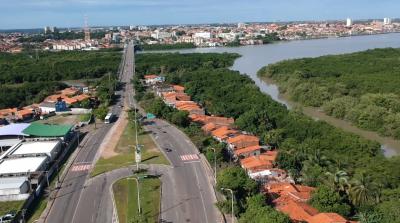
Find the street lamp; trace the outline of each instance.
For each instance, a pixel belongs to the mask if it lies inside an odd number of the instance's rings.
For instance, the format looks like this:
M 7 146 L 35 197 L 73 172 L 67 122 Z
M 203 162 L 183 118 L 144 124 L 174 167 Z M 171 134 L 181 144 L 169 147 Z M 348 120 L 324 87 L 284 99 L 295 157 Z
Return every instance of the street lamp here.
M 234 223 L 234 215 L 235 217 L 234 212 L 234 197 L 233 190 L 228 188 L 221 188 L 221 190 L 226 190 L 230 192 L 231 194 L 231 208 L 232 218 L 231 222 Z
M 139 185 L 140 187 L 139 182 L 139 180 L 148 176 L 146 175 L 141 177 L 139 176 L 135 177 L 131 177 L 127 178 L 128 180 L 131 179 L 135 180 L 137 185 L 137 192 L 138 194 L 137 199 L 138 209 L 139 217 L 141 214 L 140 197 L 140 190 Z
M 213 150 L 214 154 L 214 180 L 216 185 L 217 181 L 217 175 L 216 177 L 217 173 L 217 168 L 216 164 L 217 166 L 216 161 L 216 152 L 215 148 L 211 148 L 209 149 Z

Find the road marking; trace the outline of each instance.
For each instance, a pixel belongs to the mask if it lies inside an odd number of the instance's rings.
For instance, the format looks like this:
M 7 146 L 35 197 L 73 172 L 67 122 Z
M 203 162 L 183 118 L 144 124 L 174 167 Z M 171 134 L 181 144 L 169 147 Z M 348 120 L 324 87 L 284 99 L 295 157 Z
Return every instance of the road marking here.
M 199 160 L 199 156 L 196 154 L 188 154 L 184 155 L 181 155 L 180 157 L 182 161 L 194 161 Z
M 90 169 L 91 167 L 91 165 L 89 164 L 75 164 L 71 169 L 71 171 L 76 172 L 85 171 Z

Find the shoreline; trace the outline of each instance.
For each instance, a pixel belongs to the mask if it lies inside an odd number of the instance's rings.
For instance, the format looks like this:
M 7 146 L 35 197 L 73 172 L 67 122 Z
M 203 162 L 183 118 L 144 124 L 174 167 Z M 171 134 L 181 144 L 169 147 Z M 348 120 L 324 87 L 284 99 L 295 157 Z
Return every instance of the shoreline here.
M 377 33 L 371 34 L 359 34 L 355 35 L 335 36 L 324 36 L 312 38 L 305 38 L 288 40 L 284 40 L 274 41 L 270 43 L 262 44 L 247 45 L 229 46 L 215 46 L 211 47 L 209 46 L 201 47 L 181 48 L 171 49 L 151 50 L 146 50 L 138 51 L 138 53 L 149 53 L 170 52 L 176 52 L 181 50 L 202 49 L 224 48 L 236 48 L 252 46 L 257 46 L 270 45 L 284 43 L 299 41 L 317 40 L 326 39 L 334 39 L 349 38 L 353 37 L 370 36 L 386 35 L 400 33 L 400 31 L 396 31 L 394 32 Z M 173 45 L 175 44 L 170 44 Z
M 375 141 L 381 144 L 381 148 L 385 156 L 385 157 L 389 157 L 396 156 L 400 155 L 400 141 L 392 138 L 379 135 L 377 132 L 362 129 L 354 125 L 349 121 L 336 118 L 328 115 L 322 111 L 322 108 L 316 107 L 305 106 L 297 102 L 292 101 L 287 94 L 283 94 L 279 92 L 279 99 L 286 102 L 288 109 L 300 108 L 303 114 L 315 120 L 324 121 L 331 125 L 344 131 L 352 133 L 364 138 Z M 278 83 L 270 78 L 262 76 L 258 76 L 260 80 L 269 85 L 275 85 L 279 87 Z

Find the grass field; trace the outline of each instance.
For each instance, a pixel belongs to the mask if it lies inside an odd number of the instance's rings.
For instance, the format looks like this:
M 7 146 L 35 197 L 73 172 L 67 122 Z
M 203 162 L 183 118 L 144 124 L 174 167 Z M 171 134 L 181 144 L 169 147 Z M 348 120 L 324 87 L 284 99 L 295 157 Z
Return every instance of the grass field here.
M 25 200 L 21 201 L 14 201 L 0 202 L 0 216 L 4 215 L 11 211 L 17 211 L 21 208 L 25 201 Z
M 59 115 L 53 116 L 43 120 L 38 120 L 37 122 L 41 123 L 56 124 L 76 124 L 80 121 L 80 116 L 78 115 L 66 114 L 62 114 L 64 115 Z
M 113 191 L 118 213 L 119 222 L 122 223 L 139 222 L 140 217 L 138 213 L 137 198 L 137 187 L 135 179 L 124 178 L 116 182 L 113 186 Z M 140 187 L 140 203 L 142 212 L 141 215 L 141 222 L 150 223 L 158 222 L 159 211 L 160 205 L 160 198 L 161 181 L 157 178 L 144 178 L 139 181 Z
M 91 174 L 92 177 L 105 172 L 135 164 L 135 155 L 134 151 L 135 139 L 135 126 L 132 124 L 128 124 L 123 133 L 118 143 L 116 151 L 120 154 L 113 157 L 105 159 L 106 158 L 100 158 L 96 164 Z M 169 165 L 169 163 L 162 153 L 159 150 L 151 137 L 148 133 L 142 131 L 138 136 L 139 144 L 143 145 L 142 152 L 142 163 L 147 164 L 164 164 Z

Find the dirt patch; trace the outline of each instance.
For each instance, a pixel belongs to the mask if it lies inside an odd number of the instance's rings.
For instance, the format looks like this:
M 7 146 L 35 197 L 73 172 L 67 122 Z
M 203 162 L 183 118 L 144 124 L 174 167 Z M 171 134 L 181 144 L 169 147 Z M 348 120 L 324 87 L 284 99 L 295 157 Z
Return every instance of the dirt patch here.
M 119 140 L 128 124 L 128 116 L 126 111 L 121 111 L 121 115 L 117 121 L 107 134 L 100 147 L 100 151 L 102 151 L 101 157 L 107 159 L 120 154 L 116 151 L 116 150 Z

